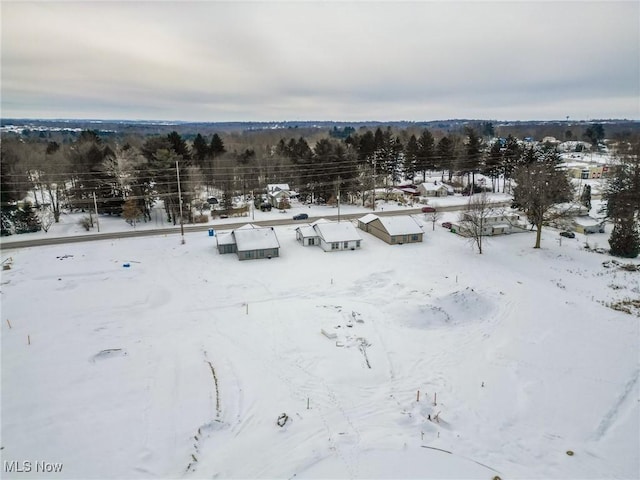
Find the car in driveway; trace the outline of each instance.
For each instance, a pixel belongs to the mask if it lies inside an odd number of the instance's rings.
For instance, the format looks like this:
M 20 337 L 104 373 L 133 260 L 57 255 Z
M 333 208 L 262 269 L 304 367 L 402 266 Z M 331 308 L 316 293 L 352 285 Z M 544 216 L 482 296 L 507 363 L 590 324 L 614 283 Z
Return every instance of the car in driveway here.
M 422 212 L 425 213 L 432 213 L 436 212 L 436 208 L 429 206 L 426 206 L 422 207 Z
M 452 228 L 452 223 L 450 222 L 444 222 L 441 224 L 443 228 L 450 229 Z
M 307 213 L 301 213 L 294 216 L 293 215 L 293 220 L 304 220 L 309 218 Z
M 560 236 L 568 238 L 575 238 L 575 233 L 573 232 L 567 231 L 563 231 L 559 233 Z

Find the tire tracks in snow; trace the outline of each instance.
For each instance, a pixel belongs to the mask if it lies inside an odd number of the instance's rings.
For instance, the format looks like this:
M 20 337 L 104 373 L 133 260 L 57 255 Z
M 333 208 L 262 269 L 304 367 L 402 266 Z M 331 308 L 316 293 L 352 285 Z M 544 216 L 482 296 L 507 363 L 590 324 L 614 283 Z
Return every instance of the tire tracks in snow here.
M 640 369 L 637 369 L 630 380 L 625 385 L 624 389 L 610 409 L 603 417 L 595 432 L 595 439 L 599 440 L 606 435 L 608 431 L 614 422 L 616 417 L 627 400 L 631 395 L 638 381 L 640 374 Z

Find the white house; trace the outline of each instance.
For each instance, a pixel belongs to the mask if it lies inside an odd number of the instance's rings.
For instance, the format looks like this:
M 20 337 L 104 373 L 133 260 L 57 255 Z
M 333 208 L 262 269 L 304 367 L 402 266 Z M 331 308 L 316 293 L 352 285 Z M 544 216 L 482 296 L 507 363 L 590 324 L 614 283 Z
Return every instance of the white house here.
M 296 228 L 296 238 L 302 245 L 307 246 L 319 245 L 325 251 L 352 250 L 361 248 L 361 238 L 353 224 L 349 221 L 337 222 L 329 221 L 325 219 L 320 219 L 314 223 Z
M 526 225 L 519 215 L 514 213 L 497 213 L 488 215 L 484 219 L 481 235 L 488 236 L 507 234 L 526 231 Z M 465 232 L 464 222 L 459 222 L 457 223 L 452 223 L 451 230 L 453 232 L 463 236 L 468 236 L 469 232 Z M 462 216 L 463 218 L 468 214 L 463 212 Z
M 236 253 L 240 261 L 241 260 L 278 257 L 280 246 L 273 227 L 258 227 L 252 224 L 247 224 L 228 233 L 222 233 L 217 235 L 218 250 L 220 254 L 232 253 Z
M 587 215 L 577 216 L 572 219 L 572 228 L 575 232 L 584 234 L 599 233 L 604 233 L 605 231 L 604 221 L 597 219 Z
M 418 186 L 418 190 L 421 196 L 434 197 L 441 197 L 449 195 L 449 187 L 441 182 L 428 182 L 422 183 Z
M 290 191 L 290 188 L 288 184 L 268 184 L 267 187 L 267 194 L 276 193 L 274 192 L 283 191 Z

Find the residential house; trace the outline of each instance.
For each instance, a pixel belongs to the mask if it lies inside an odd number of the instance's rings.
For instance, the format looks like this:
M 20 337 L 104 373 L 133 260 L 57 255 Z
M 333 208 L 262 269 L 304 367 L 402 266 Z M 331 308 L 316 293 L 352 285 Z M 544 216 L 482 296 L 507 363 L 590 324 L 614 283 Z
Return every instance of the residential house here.
M 498 213 L 487 215 L 484 219 L 481 235 L 486 236 L 490 236 L 520 232 L 526 231 L 526 225 L 519 215 L 514 213 Z M 451 230 L 453 232 L 463 236 L 469 236 L 469 232 L 465 232 L 464 222 L 458 222 L 456 223 L 452 223 Z M 462 216 L 465 217 L 469 213 L 463 213 Z
M 299 197 L 297 193 L 291 190 L 288 184 L 267 184 L 267 200 L 274 208 L 281 209 L 290 208 L 290 203 L 291 199 Z
M 248 224 L 227 233 L 219 233 L 217 236 L 218 250 L 220 254 L 236 253 L 240 260 L 278 257 L 280 246 L 273 227 L 258 227 L 252 224 Z
M 296 238 L 302 245 L 307 246 L 319 245 L 325 251 L 354 250 L 360 248 L 362 240 L 356 229 L 352 223 L 348 221 L 338 222 L 329 221 L 325 219 L 320 219 L 314 223 L 296 228 Z
M 358 219 L 358 228 L 371 234 L 379 238 L 389 244 L 398 244 L 422 242 L 424 233 L 420 225 L 410 216 L 378 216 L 374 214 L 368 214 Z
M 571 229 L 577 233 L 585 234 L 598 233 L 605 233 L 604 221 L 602 221 L 587 215 L 573 217 L 571 224 Z
M 441 182 L 428 182 L 422 183 L 418 186 L 418 190 L 421 196 L 432 197 L 443 197 L 449 195 L 449 187 Z

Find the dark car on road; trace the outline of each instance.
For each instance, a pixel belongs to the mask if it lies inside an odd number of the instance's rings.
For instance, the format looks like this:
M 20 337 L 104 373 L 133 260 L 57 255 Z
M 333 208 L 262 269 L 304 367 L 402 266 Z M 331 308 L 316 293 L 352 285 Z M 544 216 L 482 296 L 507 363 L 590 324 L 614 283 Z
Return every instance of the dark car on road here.
M 573 232 L 567 231 L 563 231 L 559 233 L 560 236 L 568 238 L 575 238 L 575 233 Z
M 436 212 L 436 209 L 433 207 L 429 206 L 425 206 L 423 207 L 422 208 L 422 212 L 425 213 L 432 213 Z
M 301 213 L 294 216 L 293 217 L 294 220 L 304 220 L 309 218 L 307 213 Z

